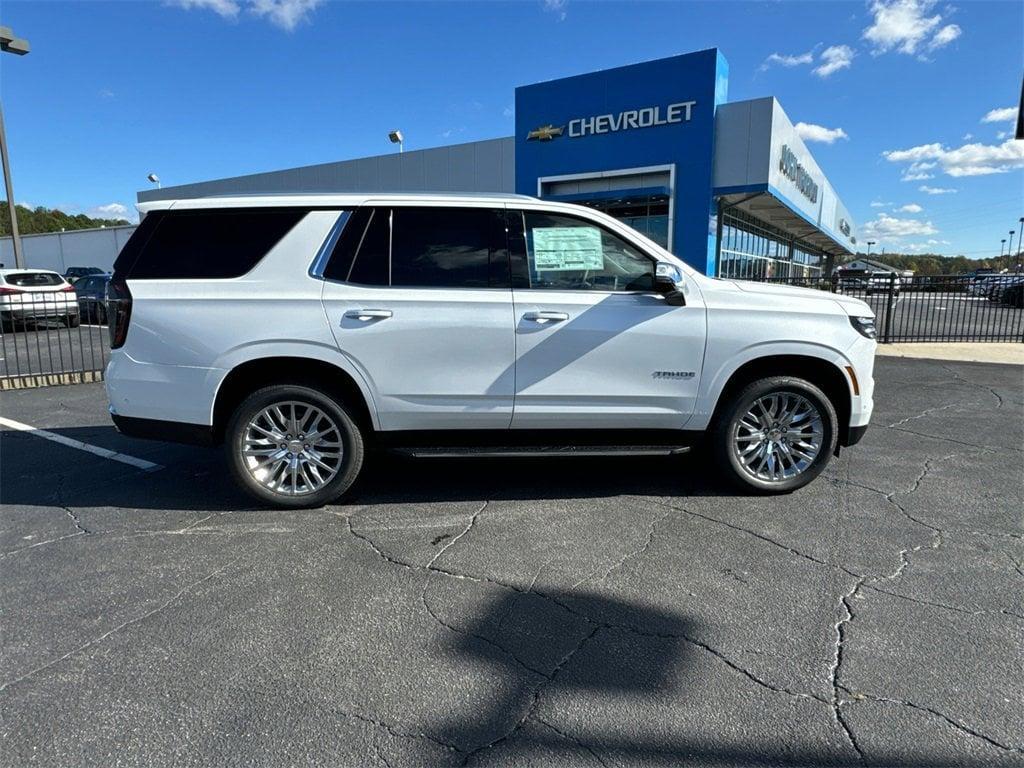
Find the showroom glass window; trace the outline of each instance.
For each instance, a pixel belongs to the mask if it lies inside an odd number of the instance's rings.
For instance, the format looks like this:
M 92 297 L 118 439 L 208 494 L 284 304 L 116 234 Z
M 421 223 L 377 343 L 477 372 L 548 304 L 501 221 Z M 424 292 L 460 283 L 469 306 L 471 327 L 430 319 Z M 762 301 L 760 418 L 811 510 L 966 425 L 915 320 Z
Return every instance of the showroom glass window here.
M 571 216 L 527 211 L 523 214 L 529 288 L 535 289 L 570 290 L 589 290 L 611 292 L 632 292 L 654 290 L 654 261 L 617 236 L 592 222 Z

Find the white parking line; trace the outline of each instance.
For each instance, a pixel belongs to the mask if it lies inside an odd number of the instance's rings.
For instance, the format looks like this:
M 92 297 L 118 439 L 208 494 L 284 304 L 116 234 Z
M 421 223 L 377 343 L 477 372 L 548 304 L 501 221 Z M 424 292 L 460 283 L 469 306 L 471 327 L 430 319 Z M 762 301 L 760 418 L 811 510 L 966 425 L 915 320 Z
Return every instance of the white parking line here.
M 153 472 L 165 468 L 158 464 L 79 441 L 68 437 L 2 417 L 0 417 L 0 426 L 5 426 L 11 429 L 26 432 L 36 436 L 56 442 L 63 445 L 85 451 L 102 457 L 129 465 L 148 472 Z

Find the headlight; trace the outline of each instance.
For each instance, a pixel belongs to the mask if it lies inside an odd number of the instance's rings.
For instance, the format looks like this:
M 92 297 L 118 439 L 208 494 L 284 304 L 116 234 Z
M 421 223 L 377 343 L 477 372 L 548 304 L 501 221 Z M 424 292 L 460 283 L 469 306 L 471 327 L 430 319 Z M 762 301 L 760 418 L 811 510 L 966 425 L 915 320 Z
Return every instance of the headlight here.
M 876 339 L 877 334 L 874 317 L 864 317 L 850 316 L 851 325 L 862 335 L 870 339 Z

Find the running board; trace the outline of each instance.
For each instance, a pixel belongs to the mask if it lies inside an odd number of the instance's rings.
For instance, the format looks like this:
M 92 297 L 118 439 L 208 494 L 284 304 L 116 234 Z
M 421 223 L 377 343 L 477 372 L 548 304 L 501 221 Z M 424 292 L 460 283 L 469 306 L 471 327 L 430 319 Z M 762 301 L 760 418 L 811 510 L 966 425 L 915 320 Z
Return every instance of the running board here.
M 678 445 L 633 445 L 615 446 L 593 445 L 578 445 L 576 446 L 469 446 L 460 447 L 446 446 L 436 446 L 399 447 L 392 449 L 399 453 L 418 458 L 499 458 L 520 457 L 525 458 L 548 457 L 585 457 L 622 456 L 667 456 L 684 454 L 690 451 L 690 446 Z

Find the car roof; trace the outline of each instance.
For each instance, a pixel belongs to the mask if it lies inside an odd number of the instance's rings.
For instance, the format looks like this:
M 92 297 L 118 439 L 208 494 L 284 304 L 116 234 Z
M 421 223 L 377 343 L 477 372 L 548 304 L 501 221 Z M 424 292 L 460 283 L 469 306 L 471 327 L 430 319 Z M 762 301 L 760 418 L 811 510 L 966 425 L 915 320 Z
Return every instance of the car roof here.
M 394 203 L 399 204 L 438 203 L 483 204 L 506 203 L 514 204 L 526 201 L 537 202 L 537 199 L 529 196 L 504 193 L 458 193 L 442 192 L 392 193 L 376 192 L 372 193 L 312 193 L 236 195 L 162 200 L 140 203 L 136 206 L 141 214 L 154 210 L 247 207 L 348 207 L 371 203 Z

